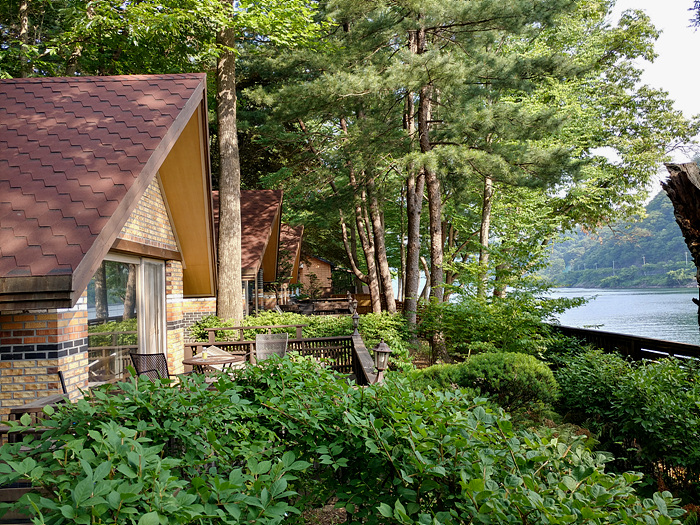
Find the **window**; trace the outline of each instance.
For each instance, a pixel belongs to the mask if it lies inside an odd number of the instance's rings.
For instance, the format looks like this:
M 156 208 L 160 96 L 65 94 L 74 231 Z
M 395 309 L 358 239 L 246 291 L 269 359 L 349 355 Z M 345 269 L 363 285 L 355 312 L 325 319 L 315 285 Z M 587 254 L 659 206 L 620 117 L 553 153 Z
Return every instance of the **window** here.
M 129 352 L 153 353 L 165 351 L 165 280 L 164 263 L 159 261 L 110 255 L 102 264 L 88 285 L 88 332 L 89 384 L 93 385 L 124 377 L 130 364 Z

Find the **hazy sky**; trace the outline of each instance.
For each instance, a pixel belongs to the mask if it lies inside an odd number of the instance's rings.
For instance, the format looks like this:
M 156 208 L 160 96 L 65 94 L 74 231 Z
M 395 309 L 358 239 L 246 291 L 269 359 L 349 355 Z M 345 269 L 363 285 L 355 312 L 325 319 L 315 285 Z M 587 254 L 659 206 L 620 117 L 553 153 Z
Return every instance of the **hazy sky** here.
M 695 59 L 700 48 L 700 31 L 690 27 L 689 20 L 692 14 L 688 9 L 692 6 L 692 0 L 618 0 L 613 16 L 617 19 L 622 11 L 629 9 L 641 9 L 647 13 L 656 27 L 661 30 L 661 35 L 657 41 L 655 48 L 659 56 L 653 63 L 644 62 L 645 74 L 643 78 L 645 83 L 665 89 L 677 103 L 677 107 L 683 110 L 686 115 L 700 114 L 700 94 L 695 82 L 700 76 Z
M 613 15 L 613 20 L 617 20 L 621 12 L 628 9 L 641 9 L 647 13 L 661 34 L 655 46 L 658 56 L 652 64 L 642 60 L 641 66 L 646 70 L 641 80 L 646 84 L 666 90 L 675 102 L 675 107 L 683 111 L 686 117 L 700 114 L 700 90 L 699 86 L 700 72 L 695 58 L 700 50 L 700 30 L 690 27 L 692 0 L 618 0 Z M 674 155 L 674 161 L 685 162 L 691 160 L 689 156 L 680 152 Z

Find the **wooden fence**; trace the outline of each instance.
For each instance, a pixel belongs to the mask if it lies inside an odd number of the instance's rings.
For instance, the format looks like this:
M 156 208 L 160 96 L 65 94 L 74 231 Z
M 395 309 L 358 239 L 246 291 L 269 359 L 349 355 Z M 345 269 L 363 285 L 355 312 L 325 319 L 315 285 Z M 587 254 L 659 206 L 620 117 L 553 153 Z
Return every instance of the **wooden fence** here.
M 597 347 L 609 353 L 617 352 L 634 360 L 652 359 L 652 360 L 670 356 L 689 359 L 700 359 L 700 347 L 694 345 L 609 332 L 555 325 L 551 325 L 553 329 L 567 336 L 577 338 Z
M 128 339 L 137 335 L 137 331 L 121 331 L 117 332 L 89 332 L 88 334 L 89 383 L 94 384 L 123 378 L 127 375 L 127 367 L 131 365 L 129 354 L 138 350 L 138 344 L 120 344 L 120 339 Z M 104 341 L 108 344 L 98 344 Z
M 372 383 L 375 379 L 373 359 L 359 335 L 316 338 L 300 338 L 301 325 L 288 325 L 297 328 L 297 338 L 288 340 L 288 351 L 295 351 L 305 356 L 312 356 L 327 363 L 331 369 L 340 374 L 344 374 L 353 377 L 358 385 L 366 385 Z M 255 340 L 238 340 L 231 341 L 185 343 L 185 358 L 190 357 L 199 353 L 205 348 L 214 344 L 218 347 L 231 353 L 245 356 L 249 362 L 255 350 Z M 242 329 L 263 328 L 282 328 L 279 326 L 272 327 L 231 327 L 230 330 L 239 330 L 242 338 Z M 211 328 L 210 333 L 212 337 L 217 328 Z

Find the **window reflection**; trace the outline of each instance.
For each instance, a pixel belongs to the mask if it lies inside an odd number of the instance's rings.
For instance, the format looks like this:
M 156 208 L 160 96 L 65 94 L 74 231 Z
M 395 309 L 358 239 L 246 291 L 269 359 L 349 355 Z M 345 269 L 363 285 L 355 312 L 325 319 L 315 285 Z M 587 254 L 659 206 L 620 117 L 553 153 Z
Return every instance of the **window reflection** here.
M 104 261 L 93 277 L 88 286 L 88 332 L 89 382 L 90 386 L 121 378 L 126 374 L 130 362 L 129 353 L 138 349 L 137 325 L 138 314 L 136 289 L 138 265 L 131 263 Z

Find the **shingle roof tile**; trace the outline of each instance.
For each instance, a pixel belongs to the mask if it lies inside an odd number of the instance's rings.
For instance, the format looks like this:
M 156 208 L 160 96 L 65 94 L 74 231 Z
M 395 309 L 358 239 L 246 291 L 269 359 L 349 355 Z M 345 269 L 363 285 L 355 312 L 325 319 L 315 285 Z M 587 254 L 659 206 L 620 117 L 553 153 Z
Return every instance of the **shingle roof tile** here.
M 203 85 L 203 74 L 179 75 L 54 78 L 0 80 L 0 278 L 20 275 L 35 276 L 70 273 L 75 269 L 117 209 L 151 157 L 158 148 L 191 97 Z
M 261 267 L 265 248 L 269 240 L 274 227 L 274 221 L 278 212 L 281 208 L 283 195 L 281 190 L 242 190 L 240 195 L 241 215 L 241 266 L 243 271 L 254 271 Z M 219 195 L 216 190 L 213 195 L 215 229 L 218 229 L 219 213 Z

